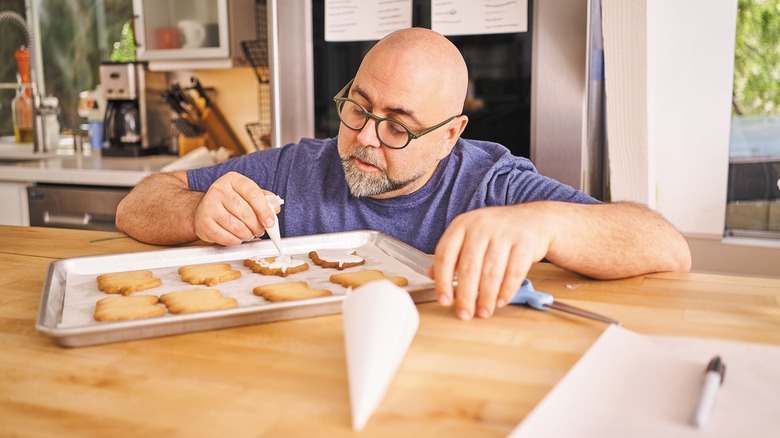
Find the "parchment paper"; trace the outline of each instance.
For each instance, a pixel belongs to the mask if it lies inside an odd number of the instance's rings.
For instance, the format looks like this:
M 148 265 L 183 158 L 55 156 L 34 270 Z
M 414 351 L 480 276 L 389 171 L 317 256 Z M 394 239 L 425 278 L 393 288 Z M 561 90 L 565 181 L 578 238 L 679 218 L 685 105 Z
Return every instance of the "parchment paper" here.
M 258 274 L 243 266 L 244 259 L 222 261 L 218 263 L 228 263 L 242 274 L 240 278 L 210 287 L 203 285 L 192 285 L 182 281 L 177 271 L 181 264 L 171 259 L 169 266 L 150 269 L 155 277 L 163 279 L 163 284 L 158 287 L 135 293 L 133 295 L 160 295 L 175 291 L 199 289 L 219 289 L 222 295 L 237 299 L 239 308 L 251 306 L 262 306 L 272 304 L 252 293 L 253 288 L 261 285 L 284 282 L 305 281 L 312 288 L 329 290 L 336 296 L 345 294 L 347 289 L 328 280 L 333 274 L 375 269 L 381 270 L 387 275 L 399 275 L 408 278 L 410 288 L 430 283 L 431 279 L 419 273 L 381 250 L 371 243 L 354 248 L 367 262 L 363 265 L 342 270 L 326 269 L 314 264 L 308 257 L 308 251 L 302 253 L 291 254 L 294 258 L 305 261 L 309 264 L 309 270 L 283 277 Z M 70 271 L 67 275 L 63 309 L 58 328 L 66 328 L 108 323 L 102 323 L 94 320 L 93 315 L 96 302 L 111 295 L 98 291 L 95 273 L 83 274 Z M 174 318 L 179 315 L 166 314 L 160 318 Z M 115 272 L 108 265 L 105 271 L 100 273 Z M 202 264 L 215 263 L 204 258 Z M 262 257 L 276 254 L 257 254 Z M 312 246 L 309 251 L 320 249 Z

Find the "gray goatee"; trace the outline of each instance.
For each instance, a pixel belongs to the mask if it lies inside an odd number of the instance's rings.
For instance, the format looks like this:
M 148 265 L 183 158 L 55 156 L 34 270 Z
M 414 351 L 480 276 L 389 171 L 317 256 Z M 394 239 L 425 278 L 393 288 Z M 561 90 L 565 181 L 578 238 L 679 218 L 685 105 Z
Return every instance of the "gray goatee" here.
M 382 167 L 376 158 L 374 158 L 366 147 L 359 147 L 349 155 L 341 158 L 342 164 L 350 191 L 352 195 L 357 197 L 368 196 L 374 196 L 400 189 L 415 180 L 417 176 L 408 180 L 400 181 L 393 180 L 387 176 L 386 168 Z M 357 168 L 351 160 L 356 159 L 374 166 L 381 171 L 378 173 L 367 173 Z

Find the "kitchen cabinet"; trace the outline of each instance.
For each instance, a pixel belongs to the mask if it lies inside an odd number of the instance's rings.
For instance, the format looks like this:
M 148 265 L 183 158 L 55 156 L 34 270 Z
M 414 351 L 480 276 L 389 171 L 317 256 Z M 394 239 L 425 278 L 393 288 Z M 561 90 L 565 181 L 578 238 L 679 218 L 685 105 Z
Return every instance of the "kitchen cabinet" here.
M 4 205 L 0 212 L 0 224 L 5 225 L 14 225 L 25 226 L 29 225 L 28 205 L 27 196 L 27 187 L 31 184 L 22 182 L 4 182 L 0 181 L 0 205 Z
M 166 170 L 168 165 L 175 161 L 177 157 L 164 155 L 135 158 L 102 157 L 97 154 L 92 156 L 82 155 L 61 155 L 51 158 L 36 160 L 6 161 L 0 160 L 0 203 L 3 207 L 0 211 L 0 225 L 26 225 L 62 226 L 84 228 L 88 225 L 93 229 L 101 229 L 93 226 L 95 222 L 111 224 L 111 220 L 104 217 L 107 206 L 114 209 L 123 193 L 151 174 Z M 101 198 L 97 201 L 100 208 L 96 211 L 85 211 L 81 214 L 90 213 L 90 219 L 86 225 L 83 220 L 70 225 L 63 222 L 63 217 L 60 211 L 49 211 L 49 223 L 41 223 L 31 219 L 30 209 L 36 205 L 29 203 L 28 188 L 36 188 L 42 186 L 55 187 L 61 190 L 76 189 L 79 196 Z M 33 200 L 40 201 L 41 197 L 38 191 L 31 194 Z M 73 222 L 72 211 L 68 211 L 69 216 L 64 221 Z M 39 219 L 45 216 L 45 212 L 40 212 Z M 65 204 L 76 204 L 72 201 L 66 201 Z
M 161 71 L 224 68 L 248 65 L 240 46 L 241 41 L 257 39 L 256 30 L 256 7 L 263 7 L 264 3 L 256 6 L 255 0 L 133 0 L 133 7 L 136 23 L 137 59 L 148 62 L 150 70 L 157 70 Z

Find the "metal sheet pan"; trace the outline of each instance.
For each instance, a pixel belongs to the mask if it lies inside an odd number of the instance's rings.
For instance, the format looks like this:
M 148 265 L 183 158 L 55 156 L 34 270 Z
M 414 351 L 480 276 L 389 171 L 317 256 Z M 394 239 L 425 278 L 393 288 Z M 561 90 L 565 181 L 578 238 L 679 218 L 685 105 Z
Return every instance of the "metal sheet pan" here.
M 434 283 L 427 275 L 427 270 L 432 261 L 430 256 L 383 233 L 372 231 L 352 231 L 281 239 L 285 252 L 308 262 L 311 268 L 307 271 L 286 277 L 266 276 L 254 273 L 242 265 L 244 259 L 256 256 L 272 256 L 278 254 L 269 240 L 257 240 L 234 247 L 209 246 L 202 247 L 170 248 L 141 252 L 68 258 L 53 262 L 49 267 L 35 328 L 61 346 L 74 347 L 224 328 L 245 325 L 339 313 L 347 290 L 326 280 L 335 273 L 379 268 L 389 275 L 403 275 L 409 279 L 408 291 L 415 302 L 434 301 Z M 202 285 L 191 285 L 180 280 L 175 272 L 181 265 L 227 262 L 242 272 L 241 279 L 223 283 L 213 287 L 239 299 L 239 306 L 232 309 L 177 315 L 167 314 L 161 317 L 119 322 L 96 322 L 92 317 L 95 303 L 108 295 L 97 290 L 96 276 L 103 273 L 136 270 L 152 270 L 155 276 L 163 278 L 163 286 L 134 294 L 139 295 L 148 294 L 159 295 L 167 291 L 206 288 Z M 252 295 L 253 286 L 282 281 L 308 281 L 311 287 L 325 287 L 333 292 L 334 296 L 302 300 L 272 303 Z M 313 264 L 307 257 L 308 252 L 327 248 L 353 248 L 367 260 L 365 265 L 343 270 L 325 269 Z

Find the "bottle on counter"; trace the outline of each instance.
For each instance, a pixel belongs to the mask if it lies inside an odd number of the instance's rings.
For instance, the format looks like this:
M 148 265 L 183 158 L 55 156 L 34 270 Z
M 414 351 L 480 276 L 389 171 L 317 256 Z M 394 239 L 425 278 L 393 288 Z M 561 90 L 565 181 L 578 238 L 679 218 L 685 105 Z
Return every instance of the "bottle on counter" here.
M 14 138 L 16 143 L 31 143 L 33 140 L 33 134 L 32 111 L 33 106 L 32 99 L 26 95 L 25 90 L 20 88 L 12 101 L 12 117 L 14 133 Z
M 94 90 L 89 90 L 79 93 L 79 99 L 78 114 L 87 119 L 88 123 L 87 127 L 88 131 L 90 147 L 95 150 L 103 148 L 103 125 L 106 103 L 101 84 L 98 84 Z
M 29 52 L 24 45 L 15 52 L 15 57 L 19 71 L 19 81 L 22 86 L 17 90 L 17 94 L 12 101 L 12 115 L 15 143 L 31 143 L 33 140 L 33 113 L 32 90 L 30 87 L 30 75 Z
M 45 134 L 44 149 L 47 151 L 54 151 L 59 147 L 60 133 L 60 129 L 61 127 L 58 118 L 59 111 L 58 100 L 55 96 L 48 96 L 42 99 L 41 109 L 40 110 L 43 117 L 44 129 Z

